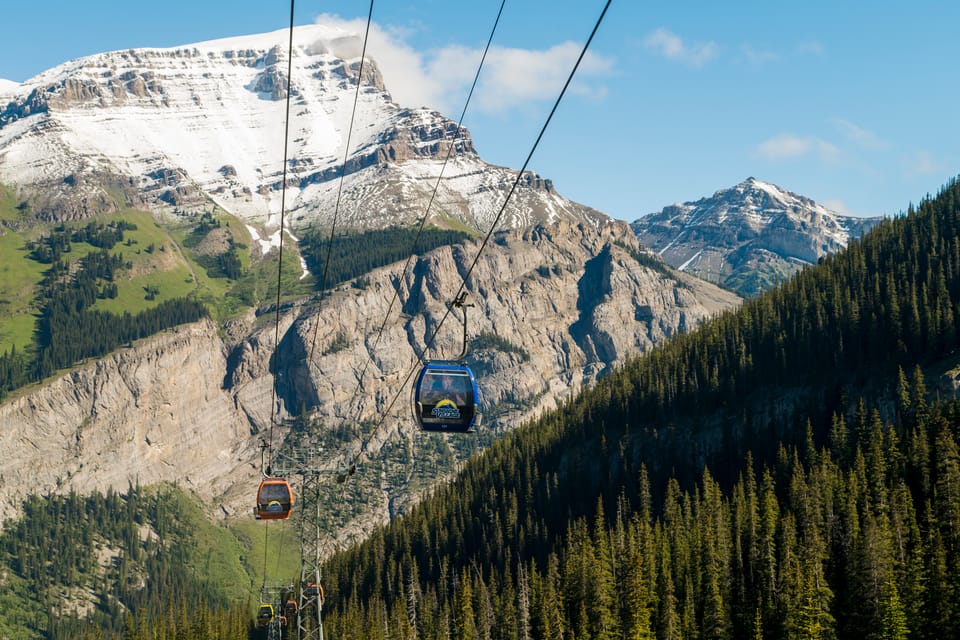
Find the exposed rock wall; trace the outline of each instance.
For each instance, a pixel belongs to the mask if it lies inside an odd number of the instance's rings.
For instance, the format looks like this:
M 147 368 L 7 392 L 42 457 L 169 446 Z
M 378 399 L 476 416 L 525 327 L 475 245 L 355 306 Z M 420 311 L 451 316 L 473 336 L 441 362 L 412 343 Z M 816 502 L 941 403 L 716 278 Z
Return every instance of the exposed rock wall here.
M 29 389 L 0 406 L 0 447 L 5 453 L 0 479 L 0 520 L 16 514 L 21 500 L 29 494 L 42 494 L 73 489 L 79 492 L 105 491 L 109 486 L 122 491 L 131 483 L 147 484 L 165 480 L 175 481 L 209 499 L 223 491 L 222 482 L 239 468 L 247 467 L 255 451 L 250 424 L 241 405 L 222 385 L 225 369 L 224 346 L 213 323 L 205 321 L 173 329 L 95 362 L 87 363 L 39 388 Z
M 735 296 L 682 273 L 675 278 L 640 265 L 631 255 L 639 246 L 627 224 L 611 223 L 596 227 L 567 223 L 497 234 L 477 260 L 479 241 L 438 249 L 417 258 L 405 274 L 400 263 L 369 274 L 365 289 L 344 285 L 330 295 L 243 318 L 218 329 L 210 320 L 176 328 L 78 368 L 38 388 L 28 389 L 0 406 L 0 445 L 7 454 L 0 476 L 0 503 L 4 519 L 16 514 L 21 499 L 31 493 L 125 489 L 130 482 L 174 481 L 197 492 L 223 515 L 242 514 L 250 507 L 260 461 L 259 441 L 270 433 L 275 443 L 283 441 L 285 419 L 305 406 L 329 429 L 346 419 L 377 425 L 363 436 L 367 456 L 375 457 L 384 442 L 415 429 L 410 416 L 408 374 L 417 365 L 416 355 L 439 327 L 428 358 L 456 357 L 460 350 L 463 330 L 458 317 L 443 318 L 468 273 L 468 335 L 492 334 L 510 343 L 516 350 L 476 349 L 467 358 L 478 374 L 489 413 L 497 416 L 483 429 L 508 430 L 596 378 L 631 354 L 646 348 L 739 301 Z M 363 521 L 367 527 L 390 516 L 387 506 L 411 500 L 402 487 L 386 487 L 369 501 L 375 512 Z

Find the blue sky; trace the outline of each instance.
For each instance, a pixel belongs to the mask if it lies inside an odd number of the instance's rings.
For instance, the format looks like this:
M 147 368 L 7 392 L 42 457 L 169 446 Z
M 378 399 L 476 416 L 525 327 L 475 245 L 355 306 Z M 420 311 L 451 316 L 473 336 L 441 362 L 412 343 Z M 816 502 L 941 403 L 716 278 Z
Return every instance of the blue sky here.
M 752 176 L 809 197 L 846 215 L 890 215 L 902 211 L 960 173 L 960 83 L 958 79 L 960 9 L 956 3 L 915 0 L 907 2 L 832 0 L 738 2 L 614 0 L 571 91 L 567 94 L 529 167 L 553 181 L 559 193 L 626 221 L 673 203 L 698 199 Z M 162 2 L 39 0 L 6 6 L 0 28 L 0 78 L 21 81 L 67 60 L 103 51 L 140 47 L 164 47 L 286 28 L 291 4 L 277 0 L 166 0 Z M 508 0 L 495 38 L 493 51 L 465 120 L 480 155 L 489 162 L 517 168 L 523 163 L 576 56 L 601 11 L 605 0 Z M 375 57 L 396 100 L 408 106 L 432 106 L 456 120 L 501 1 L 379 0 L 373 7 Z M 298 0 L 294 23 L 309 24 L 320 18 L 364 25 L 369 2 Z

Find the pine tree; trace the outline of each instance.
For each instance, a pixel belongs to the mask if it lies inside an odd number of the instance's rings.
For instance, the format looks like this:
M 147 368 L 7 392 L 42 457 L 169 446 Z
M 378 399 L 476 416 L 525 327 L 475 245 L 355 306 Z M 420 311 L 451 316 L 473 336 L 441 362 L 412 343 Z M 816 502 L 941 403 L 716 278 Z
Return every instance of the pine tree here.
M 620 635 L 620 629 L 618 612 L 618 600 L 614 570 L 614 564 L 608 530 L 606 526 L 602 502 L 598 498 L 592 541 L 592 557 L 588 559 L 589 604 L 591 637 L 597 640 L 612 640 Z
M 879 636 L 880 640 L 907 640 L 909 633 L 906 617 L 896 584 L 891 577 L 884 585 L 881 609 L 881 624 Z
M 459 640 L 479 640 L 479 635 L 477 630 L 473 605 L 473 590 L 468 572 L 464 570 L 457 582 L 458 587 L 454 596 L 453 609 L 453 637 Z

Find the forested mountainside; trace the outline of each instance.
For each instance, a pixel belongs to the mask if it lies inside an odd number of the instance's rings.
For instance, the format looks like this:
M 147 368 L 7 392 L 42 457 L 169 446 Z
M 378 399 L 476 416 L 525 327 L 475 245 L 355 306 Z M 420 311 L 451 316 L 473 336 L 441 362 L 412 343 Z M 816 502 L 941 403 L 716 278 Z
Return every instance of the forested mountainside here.
M 960 587 L 960 406 L 947 396 L 931 397 L 924 373 L 955 365 L 960 297 L 960 185 L 954 181 L 940 192 L 781 286 L 627 364 L 554 412 L 512 433 L 467 465 L 458 479 L 359 546 L 332 558 L 326 566 L 328 632 L 331 637 L 524 639 L 529 638 L 943 638 L 960 636 L 960 612 L 955 595 Z
M 53 638 L 76 640 L 83 638 L 244 638 L 251 628 L 251 579 L 243 565 L 244 547 L 224 529 L 211 526 L 198 501 L 170 484 L 148 487 L 131 486 L 122 494 L 112 492 L 82 496 L 74 492 L 60 496 L 31 496 L 24 505 L 24 516 L 0 534 L 0 605 L 5 613 L 0 619 L 0 639 Z
M 95 221 L 70 228 L 61 224 L 23 244 L 28 260 L 45 271 L 35 284 L 22 287 L 35 293 L 28 303 L 8 308 L 11 316 L 29 316 L 31 340 L 18 349 L 15 339 L 0 348 L 0 401 L 17 388 L 43 380 L 58 370 L 67 369 L 88 358 L 101 357 L 134 340 L 154 335 L 162 330 L 209 316 L 212 309 L 250 305 L 256 301 L 254 279 L 263 272 L 244 268 L 249 259 L 241 257 L 240 246 L 231 238 L 217 255 L 194 254 L 195 270 L 205 269 L 209 277 L 232 283 L 216 305 L 197 291 L 171 297 L 166 290 L 170 282 L 156 279 L 141 288 L 130 282 L 130 271 L 144 271 L 142 256 L 167 252 L 167 245 L 148 244 L 141 252 L 133 235 L 139 227 L 125 218 L 114 221 Z M 307 233 L 302 244 L 304 260 L 317 275 L 306 286 L 319 291 L 402 259 L 417 235 L 415 229 L 389 228 L 327 239 L 317 232 Z M 467 232 L 445 231 L 430 227 L 419 234 L 417 246 L 424 252 L 468 238 Z M 222 230 L 221 221 L 210 214 L 199 216 L 183 247 L 197 247 Z M 1 265 L 6 270 L 23 270 L 13 259 Z M 131 314 L 135 295 L 143 309 Z M 187 248 L 170 250 L 182 254 Z M 0 303 L 10 305 L 6 297 Z

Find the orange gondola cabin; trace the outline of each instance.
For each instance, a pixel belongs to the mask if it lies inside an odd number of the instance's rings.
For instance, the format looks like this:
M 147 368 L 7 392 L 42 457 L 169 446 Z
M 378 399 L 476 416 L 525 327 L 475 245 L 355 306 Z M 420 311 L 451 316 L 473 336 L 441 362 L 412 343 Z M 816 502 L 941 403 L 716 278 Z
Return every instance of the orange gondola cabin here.
M 318 583 L 307 583 L 304 588 L 303 594 L 309 598 L 316 598 L 321 605 L 324 603 L 325 597 L 322 585 Z
M 260 484 L 257 495 L 257 503 L 255 509 L 255 518 L 260 519 L 288 519 L 293 505 L 293 492 L 288 481 L 282 478 L 264 478 Z

